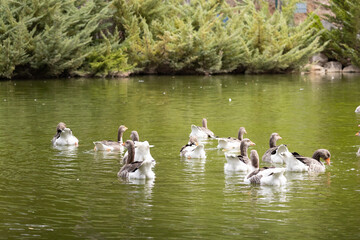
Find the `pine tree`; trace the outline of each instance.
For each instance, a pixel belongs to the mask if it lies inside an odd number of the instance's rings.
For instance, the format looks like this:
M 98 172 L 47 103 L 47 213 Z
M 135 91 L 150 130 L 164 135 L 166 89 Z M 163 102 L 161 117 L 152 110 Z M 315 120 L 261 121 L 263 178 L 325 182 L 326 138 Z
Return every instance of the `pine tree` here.
M 325 51 L 329 58 L 335 59 L 345 65 L 347 65 L 351 60 L 351 63 L 360 67 L 360 6 L 358 0 L 331 0 L 329 5 L 322 5 L 329 9 L 334 15 L 330 14 L 326 15 L 327 20 L 335 25 L 336 28 L 325 32 L 324 35 L 325 39 L 330 41 Z

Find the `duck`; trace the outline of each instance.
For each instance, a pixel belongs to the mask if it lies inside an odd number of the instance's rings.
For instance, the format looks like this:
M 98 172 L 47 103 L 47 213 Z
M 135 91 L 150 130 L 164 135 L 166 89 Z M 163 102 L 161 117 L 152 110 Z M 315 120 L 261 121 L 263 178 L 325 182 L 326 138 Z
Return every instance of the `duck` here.
M 254 146 L 255 144 L 250 139 L 246 138 L 241 141 L 240 148 L 240 155 L 225 153 L 225 157 L 227 161 L 224 166 L 224 170 L 232 172 L 243 171 L 245 172 L 254 170 L 254 167 L 253 167 L 249 158 L 247 152 L 249 146 Z
M 278 140 L 282 139 L 282 137 L 277 133 L 272 133 L 270 137 L 269 144 L 270 148 L 266 151 L 262 157 L 262 161 L 265 162 L 270 162 L 271 164 L 271 156 L 273 152 L 277 150 L 278 146 L 276 146 L 277 139 Z
M 205 118 L 203 118 L 202 123 L 203 126 L 202 127 L 194 125 L 191 125 L 191 132 L 189 136 L 190 137 L 194 136 L 198 138 L 196 139 L 205 139 L 212 138 L 212 139 L 216 138 L 215 134 L 209 129 L 208 130 L 207 123 L 207 119 Z
M 78 146 L 78 140 L 72 133 L 71 129 L 66 127 L 66 124 L 62 122 L 61 122 L 57 125 L 56 132 L 56 133 L 53 138 L 52 141 L 53 146 L 69 146 L 73 145 Z
M 219 138 L 217 148 L 220 149 L 230 150 L 231 149 L 238 149 L 240 148 L 240 144 L 243 139 L 243 135 L 248 133 L 246 131 L 246 130 L 244 127 L 240 127 L 238 133 L 238 138 L 229 137 L 227 138 Z
M 180 155 L 181 157 L 185 157 L 189 159 L 194 158 L 206 158 L 206 154 L 205 152 L 204 145 L 203 144 L 199 144 L 197 139 L 195 136 L 191 136 L 188 143 L 182 147 L 180 151 Z
M 244 183 L 249 184 L 269 185 L 274 186 L 281 186 L 286 184 L 287 180 L 283 173 L 287 170 L 285 168 L 269 167 L 265 167 L 259 168 L 259 158 L 258 154 L 256 150 L 252 150 L 250 156 L 252 160 L 254 166 L 257 166 L 257 169 L 256 169 L 247 175 L 244 179 Z
M 320 161 L 320 158 L 324 159 L 327 165 L 330 165 L 330 160 L 331 156 L 330 152 L 326 149 L 319 149 L 314 152 L 314 153 L 312 157 L 306 157 L 302 156 L 296 152 L 290 153 L 292 152 L 287 151 L 282 153 L 283 154 L 286 165 L 286 169 L 287 171 L 296 172 L 302 172 L 306 171 L 311 172 L 325 172 L 326 168 L 324 164 Z
M 106 140 L 93 142 L 95 146 L 94 149 L 96 151 L 112 151 L 116 152 L 118 151 L 123 152 L 124 150 L 124 146 L 122 145 L 123 141 L 123 136 L 124 132 L 128 129 L 125 125 L 120 125 L 118 129 L 118 136 L 117 141 Z
M 152 161 L 147 159 L 142 161 L 135 161 L 135 145 L 133 141 L 131 140 L 128 140 L 122 144 L 127 148 L 128 156 L 127 161 L 121 168 L 117 175 L 119 177 L 125 179 L 153 179 L 155 178 L 155 174 L 152 169 L 153 165 L 152 166 Z

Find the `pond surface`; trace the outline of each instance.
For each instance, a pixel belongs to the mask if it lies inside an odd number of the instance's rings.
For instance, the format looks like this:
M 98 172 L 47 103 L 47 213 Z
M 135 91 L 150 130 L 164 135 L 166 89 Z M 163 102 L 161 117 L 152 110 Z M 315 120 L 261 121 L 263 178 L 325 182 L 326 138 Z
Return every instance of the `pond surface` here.
M 167 239 L 234 239 L 247 238 L 266 239 L 360 239 L 360 158 L 356 156 L 360 141 L 354 134 L 359 130 L 360 116 L 353 112 L 360 103 L 360 75 L 322 77 L 293 75 L 251 76 L 230 76 L 195 77 L 189 76 L 135 77 L 127 79 L 97 79 L 19 80 L 0 82 L 0 238 L 19 239 L 115 239 L 144 238 Z M 224 152 L 216 149 L 217 140 L 208 140 L 205 146 L 207 158 L 203 160 L 179 158 L 180 147 L 187 143 L 191 124 L 201 125 L 202 117 L 207 117 L 209 128 L 220 137 L 236 136 L 240 126 L 246 127 L 247 135 L 257 145 L 249 149 L 256 149 L 260 156 L 267 150 L 270 134 L 276 131 L 284 138 L 277 143 L 288 144 L 288 149 L 309 157 L 317 148 L 327 148 L 332 154 L 332 164 L 325 173 L 317 175 L 286 173 L 288 184 L 283 187 L 250 186 L 243 184 L 244 173 L 229 174 L 224 171 L 225 158 Z M 123 124 L 129 128 L 124 137 L 128 140 L 131 130 L 138 130 L 141 140 L 146 140 L 154 146 L 150 152 L 157 162 L 155 169 L 156 179 L 152 181 L 133 181 L 127 182 L 117 178 L 121 156 L 117 154 L 94 152 L 93 140 L 116 139 L 118 126 Z M 65 122 L 79 140 L 79 148 L 53 148 L 50 141 L 59 121 Z

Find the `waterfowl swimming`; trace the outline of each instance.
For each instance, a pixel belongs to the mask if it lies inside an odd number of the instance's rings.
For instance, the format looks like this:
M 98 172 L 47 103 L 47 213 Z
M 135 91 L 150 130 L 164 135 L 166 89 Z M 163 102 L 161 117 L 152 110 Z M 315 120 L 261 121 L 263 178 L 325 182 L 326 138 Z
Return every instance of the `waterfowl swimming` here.
M 272 152 L 271 153 L 271 163 L 279 164 L 283 164 L 285 163 L 284 158 L 284 152 L 288 152 L 287 146 L 283 144 L 281 144 Z
M 139 161 L 150 160 L 153 162 L 153 166 L 155 166 L 156 163 L 150 152 L 150 148 L 151 146 L 148 141 L 140 142 L 139 139 L 139 135 L 137 131 L 132 131 L 130 137 L 133 142 L 134 142 L 135 148 L 135 161 Z M 125 152 L 122 162 L 124 165 L 127 161 L 128 155 L 128 152 Z
M 262 161 L 265 162 L 271 162 L 271 155 L 276 149 L 277 151 L 278 146 L 276 146 L 276 141 L 282 139 L 278 133 L 272 133 L 270 137 L 269 144 L 270 148 L 266 151 L 262 157 Z
M 94 149 L 96 151 L 121 151 L 121 153 L 124 149 L 124 146 L 122 145 L 123 141 L 123 133 L 128 129 L 126 126 L 122 125 L 118 127 L 118 134 L 117 141 L 106 140 L 93 142 L 95 146 Z
M 133 141 L 129 140 L 122 144 L 127 148 L 128 156 L 127 161 L 122 167 L 118 173 L 117 176 L 125 179 L 153 179 L 155 178 L 155 174 L 152 170 L 152 161 L 150 160 L 139 161 L 135 161 L 135 145 Z
M 234 149 L 238 149 L 240 148 L 240 144 L 243 139 L 243 135 L 247 133 L 244 127 L 240 127 L 238 133 L 238 138 L 229 137 L 227 138 L 219 138 L 217 148 L 220 149 L 227 149 L 225 150 Z
M 202 123 L 203 126 L 202 127 L 193 125 L 191 125 L 191 132 L 189 136 L 190 137 L 194 136 L 198 139 L 216 138 L 216 137 L 212 131 L 208 129 L 207 124 L 207 119 L 205 118 L 203 118 Z
M 240 148 L 240 155 L 225 153 L 225 157 L 227 161 L 227 163 L 225 163 L 224 170 L 227 171 L 250 171 L 254 170 L 254 168 L 249 158 L 248 157 L 247 151 L 249 146 L 252 146 L 256 144 L 252 142 L 252 141 L 246 138 L 241 141 Z
M 62 122 L 60 122 L 57 126 L 56 130 L 56 134 L 54 136 L 52 140 L 52 144 L 55 146 L 59 146 L 72 145 L 78 146 L 78 140 L 75 136 L 74 137 L 70 128 L 66 128 L 66 124 Z
M 181 148 L 180 152 L 180 156 L 182 157 L 191 158 L 205 158 L 206 156 L 206 155 L 203 144 L 199 144 L 196 137 L 195 136 L 191 136 L 193 137 L 190 137 L 189 142 Z
M 320 161 L 320 158 L 324 159 L 326 163 L 326 164 L 330 165 L 330 159 L 331 155 L 329 151 L 325 149 L 319 149 L 314 152 L 312 158 L 302 156 L 295 152 L 291 153 L 289 152 L 285 152 L 283 153 L 287 171 L 300 172 L 306 171 L 313 172 L 325 172 L 326 169 L 324 164 Z
M 259 166 L 259 157 L 256 151 L 257 150 L 252 150 L 251 153 L 250 158 L 252 158 L 254 163 L 253 164 L 257 166 L 257 169 L 248 174 L 244 179 L 244 182 L 248 184 L 252 184 L 269 185 L 278 186 L 285 185 L 287 181 L 287 180 L 284 175 L 285 169 L 286 168 L 282 168 L 268 167 L 258 168 Z M 254 162 L 257 161 L 257 163 Z

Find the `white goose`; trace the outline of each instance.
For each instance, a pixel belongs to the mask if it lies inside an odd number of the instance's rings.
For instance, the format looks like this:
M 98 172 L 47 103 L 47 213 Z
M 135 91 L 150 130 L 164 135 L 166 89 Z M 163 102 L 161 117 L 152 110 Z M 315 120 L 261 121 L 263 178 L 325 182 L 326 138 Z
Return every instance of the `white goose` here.
M 133 142 L 134 142 L 135 150 L 135 156 L 134 161 L 142 161 L 147 160 L 152 161 L 153 166 L 155 166 L 156 162 L 152 156 L 150 152 L 150 148 L 151 146 L 148 141 L 140 142 L 139 139 L 139 135 L 137 131 L 132 131 L 130 137 Z M 125 152 L 125 153 L 122 161 L 124 165 L 127 161 L 128 156 L 128 152 Z
M 286 168 L 282 168 L 268 167 L 258 168 L 259 166 L 259 158 L 258 154 L 256 150 L 252 150 L 250 156 L 252 160 L 254 166 L 257 166 L 257 169 L 250 173 L 244 178 L 244 182 L 248 184 L 254 184 L 267 185 L 278 186 L 285 185 L 287 181 L 287 180 L 284 175 L 285 169 Z
M 243 139 L 243 135 L 247 133 L 244 127 L 240 127 L 238 133 L 238 138 L 229 137 L 227 138 L 219 138 L 217 148 L 220 149 L 230 150 L 231 149 L 238 149 L 240 148 L 240 144 Z
M 118 136 L 117 141 L 106 140 L 93 142 L 95 146 L 94 149 L 96 151 L 118 151 L 122 152 L 124 150 L 124 146 L 122 145 L 123 141 L 123 133 L 128 129 L 126 126 L 122 125 L 118 127 Z
M 325 172 L 326 169 L 324 164 L 320 161 L 320 158 L 323 158 L 328 165 L 330 165 L 330 159 L 331 155 L 329 151 L 325 149 L 319 149 L 314 152 L 312 158 L 302 156 L 295 152 L 294 153 L 290 153 L 289 151 L 283 153 L 287 171 L 298 172 L 308 171 L 309 172 Z
M 194 136 L 198 139 L 216 138 L 216 137 L 212 131 L 207 128 L 207 119 L 205 118 L 203 118 L 202 123 L 203 126 L 202 127 L 194 125 L 191 125 L 191 132 L 189 136 L 190 137 Z
M 135 161 L 135 154 L 136 156 L 134 142 L 130 140 L 127 140 L 123 145 L 127 148 L 128 152 L 128 156 L 127 161 L 122 167 L 118 173 L 117 176 L 126 179 L 153 179 L 155 178 L 155 174 L 152 170 L 153 165 L 152 161 L 147 159 L 142 161 Z
M 275 150 L 271 152 L 271 163 L 279 164 L 283 164 L 285 163 L 284 158 L 284 152 L 289 152 L 286 145 L 282 144 L 275 149 Z
M 204 145 L 203 144 L 199 144 L 196 137 L 192 136 L 191 138 L 190 136 L 189 142 L 181 148 L 180 152 L 180 156 L 182 157 L 191 158 L 206 158 L 206 154 L 205 152 Z
M 56 132 L 52 140 L 52 144 L 55 146 L 68 146 L 73 145 L 78 146 L 78 140 L 72 133 L 71 129 L 66 127 L 65 123 L 61 122 L 57 125 Z
M 252 165 L 247 153 L 248 147 L 256 144 L 252 142 L 252 141 L 246 138 L 241 141 L 240 148 L 240 155 L 233 154 L 229 153 L 225 153 L 225 157 L 227 161 L 224 166 L 224 170 L 227 171 L 231 172 L 244 171 L 251 171 L 255 169 Z
M 273 151 L 277 150 L 278 146 L 276 146 L 276 141 L 282 139 L 278 133 L 272 133 L 270 137 L 269 144 L 270 148 L 266 151 L 262 157 L 262 161 L 265 162 L 271 162 L 271 155 Z

